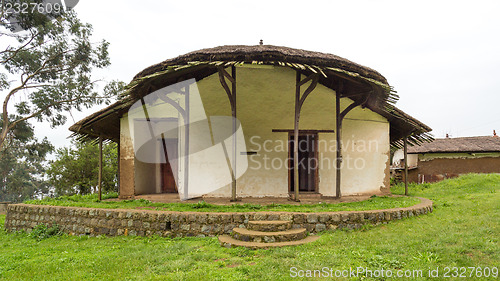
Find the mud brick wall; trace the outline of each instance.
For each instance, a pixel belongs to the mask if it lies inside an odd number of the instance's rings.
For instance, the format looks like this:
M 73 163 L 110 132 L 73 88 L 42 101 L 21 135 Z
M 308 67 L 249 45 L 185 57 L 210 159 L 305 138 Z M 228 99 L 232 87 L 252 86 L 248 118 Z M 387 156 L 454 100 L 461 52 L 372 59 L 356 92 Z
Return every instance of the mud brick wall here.
M 420 197 L 421 203 L 411 207 L 384 210 L 337 212 L 309 213 L 287 212 L 250 212 L 228 213 L 188 212 L 176 212 L 141 210 L 102 209 L 71 207 L 47 206 L 20 204 L 8 205 L 5 227 L 8 231 L 30 231 L 39 224 L 51 225 L 55 223 L 65 232 L 74 235 L 107 235 L 111 236 L 122 235 L 130 235 L 147 236 L 154 235 L 176 237 L 196 236 L 200 237 L 231 233 L 232 229 L 236 227 L 245 227 L 249 220 L 287 220 L 292 222 L 293 228 L 306 228 L 310 233 L 345 228 L 358 228 L 365 224 L 379 224 L 394 220 L 425 214 L 432 212 L 432 201 Z
M 424 176 L 425 182 L 434 182 L 449 178 L 456 177 L 463 174 L 472 173 L 500 173 L 500 157 L 481 157 L 483 158 L 461 159 L 445 159 L 441 158 L 425 161 L 418 160 L 418 168 L 416 169 L 409 170 L 408 179 L 411 182 L 419 182 L 419 174 Z

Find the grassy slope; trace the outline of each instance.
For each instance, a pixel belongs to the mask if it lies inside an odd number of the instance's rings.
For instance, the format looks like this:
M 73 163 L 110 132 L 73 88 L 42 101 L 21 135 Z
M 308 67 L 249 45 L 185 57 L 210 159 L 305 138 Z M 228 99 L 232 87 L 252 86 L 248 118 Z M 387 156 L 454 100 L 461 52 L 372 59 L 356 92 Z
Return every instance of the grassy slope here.
M 139 208 L 146 209 L 172 211 L 211 212 L 243 212 L 266 211 L 312 212 L 356 211 L 379 209 L 385 209 L 407 207 L 412 206 L 420 202 L 417 198 L 405 197 L 392 197 L 382 196 L 371 198 L 365 201 L 357 202 L 330 204 L 325 203 L 297 205 L 281 204 L 272 204 L 263 206 L 256 204 L 215 205 L 204 202 L 192 203 L 153 203 L 147 200 L 141 199 L 137 200 L 107 201 L 98 202 L 96 194 L 82 196 L 78 195 L 70 196 L 64 196 L 56 198 L 46 198 L 42 200 L 31 200 L 24 203 L 28 204 L 83 207 L 98 208 L 131 209 Z
M 327 232 L 315 243 L 302 246 L 268 250 L 227 249 L 219 247 L 216 238 L 194 238 L 172 239 L 130 237 L 96 238 L 61 236 L 38 241 L 21 234 L 10 234 L 0 231 L 0 278 L 7 280 L 82 280 L 240 280 L 244 279 L 267 280 L 290 280 L 290 267 L 294 266 L 303 269 L 318 269 L 329 267 L 335 270 L 361 266 L 374 269 L 378 267 L 407 270 L 422 269 L 426 275 L 429 268 L 463 266 L 499 267 L 500 253 L 499 241 L 500 227 L 500 175 L 468 175 L 461 178 L 424 186 L 410 186 L 411 194 L 429 198 L 437 202 L 433 214 L 408 219 L 374 227 L 367 227 L 362 230 Z M 402 192 L 401 187 L 395 187 L 395 193 Z M 0 216 L 1 224 L 5 216 Z

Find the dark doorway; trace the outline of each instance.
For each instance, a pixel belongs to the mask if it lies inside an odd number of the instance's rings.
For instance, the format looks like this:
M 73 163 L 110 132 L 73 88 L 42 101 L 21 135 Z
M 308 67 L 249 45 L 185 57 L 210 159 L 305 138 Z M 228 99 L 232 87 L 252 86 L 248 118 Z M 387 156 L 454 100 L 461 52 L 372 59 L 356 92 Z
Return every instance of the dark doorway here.
M 299 177 L 299 192 L 317 192 L 318 163 L 317 150 L 317 134 L 300 134 L 298 143 L 299 151 L 298 167 Z M 294 143 L 294 136 L 292 132 L 289 136 L 289 191 L 294 193 L 294 155 L 293 151 Z
M 177 193 L 178 191 L 176 183 L 177 174 L 173 174 L 178 172 L 178 139 L 160 139 L 164 149 L 160 150 L 165 152 L 166 163 L 160 163 L 161 173 L 161 187 L 162 193 Z

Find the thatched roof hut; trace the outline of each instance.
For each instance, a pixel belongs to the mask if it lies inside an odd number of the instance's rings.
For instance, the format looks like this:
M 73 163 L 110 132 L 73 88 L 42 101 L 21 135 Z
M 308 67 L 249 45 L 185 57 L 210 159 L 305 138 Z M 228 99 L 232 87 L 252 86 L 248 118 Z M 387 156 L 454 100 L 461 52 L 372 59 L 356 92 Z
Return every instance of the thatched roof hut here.
M 167 60 L 149 67 L 138 73 L 129 84 L 119 101 L 79 121 L 69 128 L 81 139 L 94 139 L 100 136 L 113 141 L 118 141 L 120 129 L 119 122 L 120 116 L 129 109 L 131 105 L 141 97 L 163 87 L 185 80 L 194 78 L 198 81 L 217 72 L 218 68 L 244 64 L 263 64 L 289 67 L 296 70 L 305 75 L 316 73 L 320 74 L 319 83 L 338 92 L 341 88 L 342 97 L 347 97 L 378 113 L 387 118 L 391 124 L 390 133 L 391 143 L 396 146 L 401 146 L 401 139 L 406 135 L 411 144 L 418 144 L 433 138 L 428 134 L 432 129 L 421 122 L 403 112 L 394 106 L 398 97 L 383 75 L 372 69 L 358 64 L 336 55 L 277 46 L 267 45 L 246 46 L 240 45 L 231 45 L 199 50 Z

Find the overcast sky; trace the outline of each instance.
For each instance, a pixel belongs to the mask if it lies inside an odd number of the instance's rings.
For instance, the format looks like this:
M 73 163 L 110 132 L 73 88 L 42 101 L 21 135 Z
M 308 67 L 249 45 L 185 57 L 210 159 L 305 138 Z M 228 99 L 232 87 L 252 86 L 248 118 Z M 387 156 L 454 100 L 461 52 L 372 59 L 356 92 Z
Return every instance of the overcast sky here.
M 232 44 L 255 45 L 262 39 L 267 44 L 335 54 L 379 71 L 399 93 L 400 101 L 396 104 L 399 108 L 433 128 L 433 134 L 437 137 L 444 137 L 447 132 L 453 137 L 466 136 L 492 135 L 493 128 L 500 132 L 500 1 L 275 1 L 184 1 L 80 0 L 75 9 L 82 20 L 93 25 L 95 40 L 105 39 L 110 42 L 110 54 L 112 66 L 95 74 L 108 80 L 119 79 L 128 83 L 136 73 L 151 65 L 198 49 Z M 68 145 L 69 127 L 74 121 L 70 118 L 67 125 L 53 129 L 37 124 L 38 136 L 47 136 L 57 146 Z M 72 112 L 75 122 L 101 108 L 97 108 L 82 113 Z

